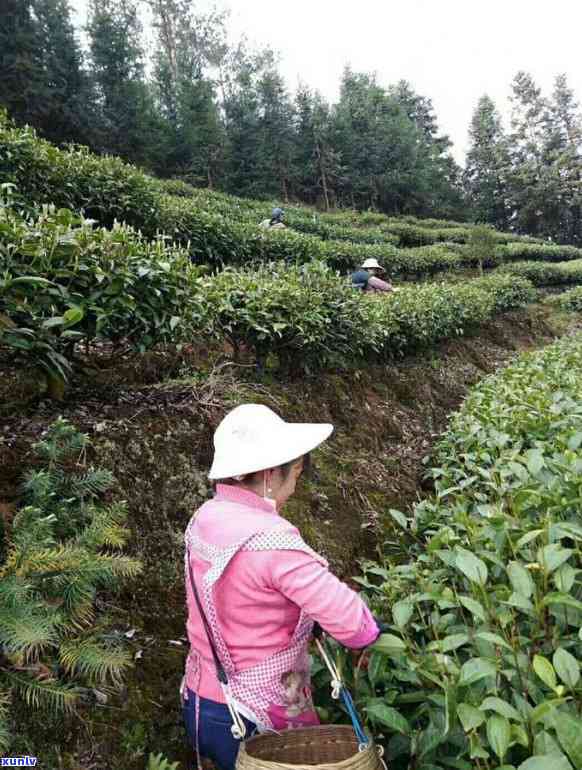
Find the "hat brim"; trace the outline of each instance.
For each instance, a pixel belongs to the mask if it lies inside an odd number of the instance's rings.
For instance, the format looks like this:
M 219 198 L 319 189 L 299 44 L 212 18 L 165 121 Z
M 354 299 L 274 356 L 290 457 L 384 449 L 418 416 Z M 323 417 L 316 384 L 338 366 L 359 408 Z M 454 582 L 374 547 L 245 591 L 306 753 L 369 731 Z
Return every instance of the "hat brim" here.
M 215 458 L 208 476 L 209 480 L 218 480 L 231 478 L 277 467 L 300 457 L 315 449 L 329 438 L 333 431 L 333 425 L 329 424 L 303 423 L 283 423 L 272 435 L 272 441 L 265 442 L 265 445 L 254 452 L 252 458 L 247 457 L 242 450 L 239 456 L 229 458 L 227 463 L 220 462 L 220 458 Z

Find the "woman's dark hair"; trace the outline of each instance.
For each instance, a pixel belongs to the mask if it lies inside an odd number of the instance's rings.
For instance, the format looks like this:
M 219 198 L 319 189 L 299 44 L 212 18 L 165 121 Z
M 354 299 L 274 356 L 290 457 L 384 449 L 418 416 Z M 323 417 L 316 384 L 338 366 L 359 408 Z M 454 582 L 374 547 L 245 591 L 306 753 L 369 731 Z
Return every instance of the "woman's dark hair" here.
M 293 459 L 277 467 L 281 470 L 284 481 L 288 478 L 292 468 L 302 456 L 303 460 L 303 475 L 309 477 L 311 470 L 311 452 Z M 241 480 L 231 479 L 226 479 L 221 483 L 226 483 L 232 485 L 247 484 L 252 482 L 262 471 L 246 474 Z

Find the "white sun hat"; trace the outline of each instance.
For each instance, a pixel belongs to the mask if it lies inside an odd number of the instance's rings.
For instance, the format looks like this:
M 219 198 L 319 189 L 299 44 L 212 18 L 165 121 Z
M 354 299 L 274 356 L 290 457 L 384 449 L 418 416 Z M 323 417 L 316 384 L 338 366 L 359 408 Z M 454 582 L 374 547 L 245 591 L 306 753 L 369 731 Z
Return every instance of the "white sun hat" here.
M 378 262 L 375 258 L 368 258 L 361 266 L 362 269 L 369 269 L 374 268 L 379 269 L 384 271 L 384 269 Z
M 334 426 L 330 424 L 300 423 L 287 423 L 268 407 L 256 404 L 245 404 L 234 409 L 223 419 L 214 434 L 214 460 L 209 475 L 210 480 L 226 479 L 276 467 L 302 456 L 316 448 L 330 436 Z

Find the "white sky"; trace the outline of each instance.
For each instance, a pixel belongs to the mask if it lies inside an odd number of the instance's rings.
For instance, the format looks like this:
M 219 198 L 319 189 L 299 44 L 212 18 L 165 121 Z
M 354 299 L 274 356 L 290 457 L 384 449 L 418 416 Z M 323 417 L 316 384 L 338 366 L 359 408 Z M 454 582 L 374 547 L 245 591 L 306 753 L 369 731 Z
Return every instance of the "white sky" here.
M 456 157 L 462 163 L 467 146 L 467 132 L 472 113 L 479 97 L 487 91 L 507 118 L 510 84 L 519 69 L 528 70 L 547 93 L 556 74 L 565 72 L 578 98 L 582 102 L 582 3 L 578 0 L 400 0 L 292 0 L 224 0 L 231 11 L 230 28 L 233 40 L 245 33 L 253 43 L 270 46 L 281 53 L 281 69 L 291 89 L 295 88 L 300 80 L 319 90 L 330 100 L 336 99 L 342 70 L 348 62 L 355 71 L 376 71 L 380 82 L 385 85 L 404 79 L 409 80 L 418 93 L 432 98 L 441 129 L 452 137 Z M 70 0 L 82 21 L 87 0 Z

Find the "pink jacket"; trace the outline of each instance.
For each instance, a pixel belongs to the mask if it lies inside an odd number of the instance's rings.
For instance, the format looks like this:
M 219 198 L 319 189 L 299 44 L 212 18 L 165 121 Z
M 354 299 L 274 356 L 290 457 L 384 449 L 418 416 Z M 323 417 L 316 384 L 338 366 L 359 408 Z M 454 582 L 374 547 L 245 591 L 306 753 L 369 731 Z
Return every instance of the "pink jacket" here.
M 374 642 L 380 632 L 368 608 L 357 594 L 340 581 L 312 556 L 300 551 L 273 550 L 238 552 L 215 588 L 215 600 L 221 632 L 237 670 L 245 670 L 287 646 L 297 624 L 301 608 L 332 636 L 347 647 L 362 648 Z M 194 533 L 205 543 L 223 548 L 251 534 L 287 524 L 290 532 L 297 533 L 297 529 L 278 515 L 273 504 L 253 493 L 234 486 L 218 485 L 215 497 L 196 512 L 192 525 Z M 217 679 L 209 646 L 187 575 L 186 586 L 188 615 L 187 630 L 191 647 L 201 655 L 202 667 L 197 672 L 188 660 L 186 667 L 186 686 L 202 697 L 223 703 L 225 699 Z M 191 564 L 198 591 L 201 596 L 201 579 L 209 565 L 193 556 Z
M 375 276 L 371 276 L 368 282 L 366 289 L 367 292 L 393 292 L 393 286 L 387 282 Z

